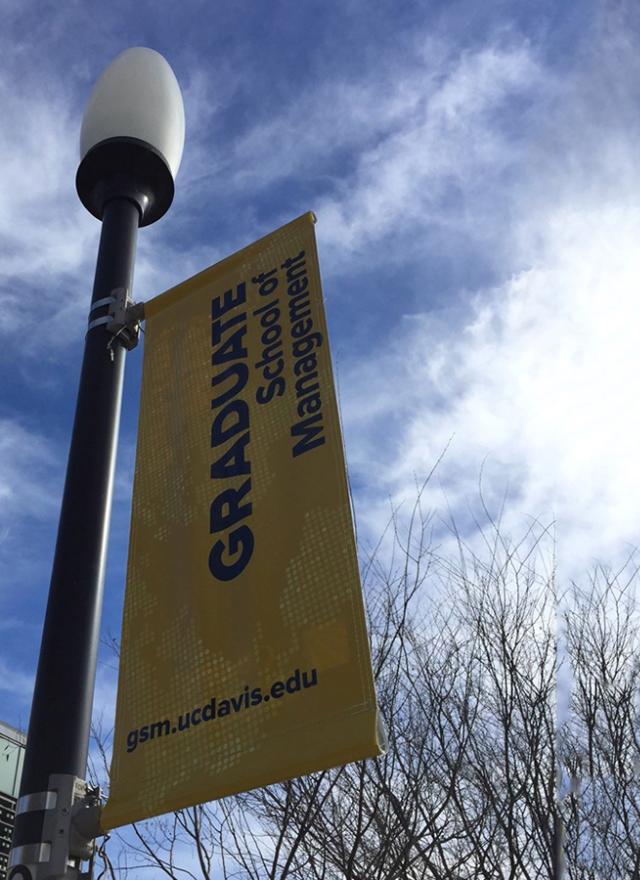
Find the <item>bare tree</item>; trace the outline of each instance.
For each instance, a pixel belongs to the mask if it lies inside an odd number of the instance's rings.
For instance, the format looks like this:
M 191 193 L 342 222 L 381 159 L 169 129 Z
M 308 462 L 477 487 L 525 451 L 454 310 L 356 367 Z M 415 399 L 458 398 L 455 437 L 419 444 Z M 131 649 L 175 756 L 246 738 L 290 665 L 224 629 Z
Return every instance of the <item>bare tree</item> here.
M 640 670 L 637 655 L 637 617 L 630 593 L 634 580 L 597 574 L 586 591 L 572 585 L 560 604 L 556 590 L 553 541 L 547 530 L 535 522 L 520 542 L 509 543 L 491 517 L 479 532 L 485 546 L 473 552 L 453 526 L 450 533 L 458 552 L 443 553 L 434 543 L 433 519 L 422 511 L 421 493 L 404 527 L 394 515 L 388 529 L 392 553 L 374 549 L 362 568 L 380 710 L 389 732 L 389 751 L 384 757 L 288 781 L 136 826 L 123 842 L 119 872 L 151 866 L 172 877 L 250 880 L 466 880 L 524 880 L 562 876 L 560 849 L 564 848 L 568 878 L 640 878 L 640 824 L 638 715 Z M 557 708 L 559 625 L 564 664 L 574 680 L 570 715 L 559 723 Z
M 574 586 L 571 603 L 565 612 L 567 651 L 571 663 L 573 684 L 571 710 L 564 726 L 565 760 L 570 786 L 566 799 L 567 867 L 570 880 L 591 880 L 597 878 L 640 878 L 640 670 L 638 610 L 634 595 L 637 570 L 627 567 L 615 576 L 599 567 L 585 590 Z

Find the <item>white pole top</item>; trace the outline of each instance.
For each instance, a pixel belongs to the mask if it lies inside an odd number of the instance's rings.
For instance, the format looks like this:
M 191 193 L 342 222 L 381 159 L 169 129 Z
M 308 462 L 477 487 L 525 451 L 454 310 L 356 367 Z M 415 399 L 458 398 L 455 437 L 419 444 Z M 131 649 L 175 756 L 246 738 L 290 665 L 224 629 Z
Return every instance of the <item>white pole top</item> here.
M 179 85 L 171 67 L 162 55 L 150 48 L 136 47 L 125 50 L 107 67 L 95 85 L 83 118 L 80 139 L 80 156 L 82 160 L 91 149 L 102 141 L 116 137 L 136 138 L 151 145 L 164 157 L 175 180 L 183 152 L 185 132 L 184 106 Z

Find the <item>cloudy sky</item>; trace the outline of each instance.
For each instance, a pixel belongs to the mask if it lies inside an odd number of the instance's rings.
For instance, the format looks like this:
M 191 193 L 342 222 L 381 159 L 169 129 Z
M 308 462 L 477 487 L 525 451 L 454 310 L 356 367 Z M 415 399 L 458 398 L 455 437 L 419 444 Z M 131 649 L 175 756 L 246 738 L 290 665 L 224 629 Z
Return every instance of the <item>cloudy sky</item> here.
M 315 211 L 328 319 L 361 547 L 375 543 L 392 505 L 410 505 L 416 486 L 448 447 L 427 492 L 427 504 L 455 521 L 472 542 L 480 489 L 491 511 L 505 501 L 504 528 L 517 536 L 533 518 L 553 527 L 563 577 L 579 577 L 597 560 L 614 565 L 637 545 L 640 525 L 639 406 L 635 386 L 640 370 L 640 6 L 625 0 L 534 0 L 405 0 L 186 0 L 182 3 L 0 0 L 0 648 L 0 719 L 26 728 L 49 576 L 100 224 L 81 207 L 74 190 L 81 116 L 94 82 L 112 58 L 127 46 L 149 45 L 169 59 L 184 92 L 188 134 L 173 207 L 159 223 L 140 232 L 134 298 L 150 298 L 307 210 Z M 129 354 L 108 571 L 104 632 L 119 635 L 142 351 Z M 97 707 L 110 712 L 116 674 L 106 654 L 98 674 Z

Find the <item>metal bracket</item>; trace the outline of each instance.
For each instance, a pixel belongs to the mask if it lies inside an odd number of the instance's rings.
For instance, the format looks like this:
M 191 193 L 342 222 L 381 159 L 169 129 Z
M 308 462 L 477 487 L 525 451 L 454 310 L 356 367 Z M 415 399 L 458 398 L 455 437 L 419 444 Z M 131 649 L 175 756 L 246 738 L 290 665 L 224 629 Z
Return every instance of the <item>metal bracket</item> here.
M 20 799 L 17 806 L 17 814 L 35 811 L 44 811 L 42 842 L 15 847 L 10 852 L 8 877 L 12 880 L 89 880 L 90 872 L 82 873 L 80 861 L 93 858 L 95 846 L 94 840 L 101 832 L 99 821 L 101 806 L 99 789 L 90 787 L 86 782 L 72 775 L 64 774 L 52 774 L 49 778 L 49 790 L 25 796 Z
M 105 325 L 107 330 L 113 337 L 118 339 L 127 350 L 132 350 L 138 344 L 139 338 L 140 323 L 144 318 L 144 303 L 135 304 L 129 299 L 127 288 L 115 288 L 109 296 L 103 297 L 93 302 L 90 310 L 88 327 L 87 332 L 98 326 Z M 93 312 L 108 305 L 108 313 L 99 317 L 91 319 Z M 110 347 L 114 340 L 109 343 Z

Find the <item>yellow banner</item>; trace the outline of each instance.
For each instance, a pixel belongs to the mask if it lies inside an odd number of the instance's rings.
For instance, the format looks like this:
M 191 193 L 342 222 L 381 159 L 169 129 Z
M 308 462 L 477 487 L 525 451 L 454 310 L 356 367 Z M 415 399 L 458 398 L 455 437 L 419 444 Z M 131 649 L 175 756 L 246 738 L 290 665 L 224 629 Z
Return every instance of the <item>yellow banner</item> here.
M 110 792 L 102 817 L 103 830 L 292 777 L 380 754 L 376 728 L 376 703 L 359 578 L 342 443 L 329 354 L 312 215 L 307 214 L 146 304 L 143 380 Z

